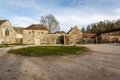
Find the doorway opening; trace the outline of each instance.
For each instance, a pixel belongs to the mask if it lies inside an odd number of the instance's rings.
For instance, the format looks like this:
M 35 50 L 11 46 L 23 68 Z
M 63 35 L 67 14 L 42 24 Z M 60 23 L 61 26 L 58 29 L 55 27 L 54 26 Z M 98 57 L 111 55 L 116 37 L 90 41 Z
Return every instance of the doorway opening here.
M 59 44 L 64 44 L 64 35 L 61 34 L 57 36 L 57 40 L 56 43 Z

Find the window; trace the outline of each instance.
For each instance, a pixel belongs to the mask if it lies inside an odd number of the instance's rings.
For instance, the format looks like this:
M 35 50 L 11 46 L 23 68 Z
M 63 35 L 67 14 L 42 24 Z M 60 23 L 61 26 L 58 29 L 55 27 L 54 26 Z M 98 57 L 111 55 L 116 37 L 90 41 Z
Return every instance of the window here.
M 39 31 L 38 34 L 39 35 L 40 35 Z
M 41 32 L 42 36 L 44 33 L 45 32 Z
M 5 34 L 6 36 L 9 35 L 9 31 L 10 30 L 6 29 Z
M 31 34 L 31 32 L 28 33 Z

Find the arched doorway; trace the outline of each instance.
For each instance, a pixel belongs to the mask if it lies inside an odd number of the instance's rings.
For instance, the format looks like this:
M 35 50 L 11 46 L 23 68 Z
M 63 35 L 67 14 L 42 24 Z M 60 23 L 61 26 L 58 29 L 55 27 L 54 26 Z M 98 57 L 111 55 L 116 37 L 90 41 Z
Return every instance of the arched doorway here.
M 59 34 L 57 37 L 56 43 L 59 44 L 64 44 L 64 36 L 65 35 Z

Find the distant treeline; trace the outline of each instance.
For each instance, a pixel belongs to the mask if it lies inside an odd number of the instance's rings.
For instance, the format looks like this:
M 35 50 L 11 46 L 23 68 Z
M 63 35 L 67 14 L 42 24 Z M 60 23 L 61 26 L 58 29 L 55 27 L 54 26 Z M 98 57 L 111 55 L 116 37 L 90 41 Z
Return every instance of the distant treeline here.
M 115 21 L 114 20 L 112 21 L 107 20 L 98 22 L 99 23 L 93 23 L 89 25 L 88 25 L 86 29 L 84 27 L 80 30 L 82 30 L 82 32 L 87 33 L 96 33 L 97 34 L 109 32 L 120 31 L 120 19 L 119 19 Z

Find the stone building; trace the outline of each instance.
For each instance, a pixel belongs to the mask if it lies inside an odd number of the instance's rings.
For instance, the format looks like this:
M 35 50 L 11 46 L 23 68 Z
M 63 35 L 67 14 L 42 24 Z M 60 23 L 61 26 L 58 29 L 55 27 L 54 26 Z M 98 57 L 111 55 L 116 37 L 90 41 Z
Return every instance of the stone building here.
M 25 28 L 19 27 L 13 27 L 16 33 L 16 44 L 22 44 L 23 42 L 23 29 Z
M 65 44 L 65 37 L 64 37 L 66 33 L 63 31 L 58 31 L 54 33 L 56 37 L 56 44 Z
M 83 34 L 76 26 L 72 28 L 68 31 L 67 36 L 70 38 L 68 40 L 69 44 L 80 44 L 82 37 Z
M 101 39 L 102 43 L 120 43 L 120 31 L 112 31 L 114 32 L 110 32 L 102 33 L 101 35 Z
M 96 40 L 97 42 L 96 34 L 86 33 L 85 32 L 82 36 L 81 44 L 82 43 L 83 44 L 96 43 L 97 43 Z
M 63 31 L 58 31 L 54 33 L 49 33 L 45 26 L 41 24 L 34 24 L 32 25 L 31 25 L 23 30 L 23 43 L 26 44 L 33 44 L 37 45 L 44 44 L 53 44 L 51 45 L 58 44 L 75 44 L 80 43 L 80 41 L 82 37 L 82 32 L 76 27 L 71 28 L 71 30 L 67 33 L 66 33 Z
M 18 43 L 23 44 L 21 43 L 26 44 L 31 44 L 36 45 L 47 44 L 45 45 L 52 44 L 52 45 L 61 44 L 67 45 L 74 44 L 79 44 L 96 43 L 109 43 L 107 42 L 112 43 L 119 42 L 120 44 L 120 32 L 119 30 L 117 31 L 105 33 L 103 33 L 99 36 L 97 36 L 94 34 L 83 34 L 76 26 L 72 28 L 66 33 L 63 31 L 58 31 L 54 33 L 49 33 L 49 32 L 46 27 L 42 24 L 33 24 L 31 25 L 26 28 L 13 28 L 9 21 L 7 20 L 0 20 L 0 44 L 11 44 L 15 43 L 20 44 Z
M 45 44 L 49 43 L 47 41 L 47 34 L 49 33 L 45 26 L 41 24 L 33 24 L 29 26 L 23 30 L 23 44 L 35 44 L 36 45 Z
M 15 43 L 15 41 L 16 33 L 8 20 L 0 20 L 0 44 L 10 44 Z

